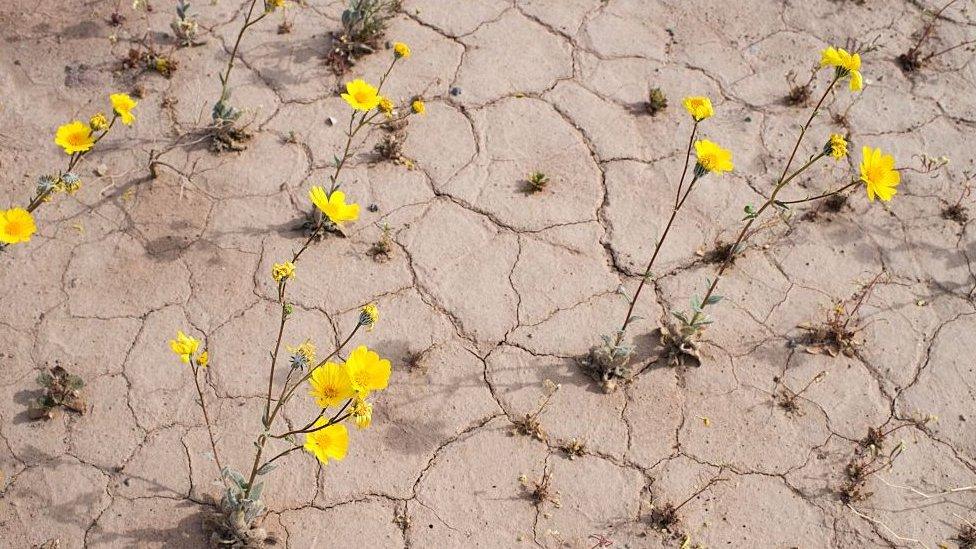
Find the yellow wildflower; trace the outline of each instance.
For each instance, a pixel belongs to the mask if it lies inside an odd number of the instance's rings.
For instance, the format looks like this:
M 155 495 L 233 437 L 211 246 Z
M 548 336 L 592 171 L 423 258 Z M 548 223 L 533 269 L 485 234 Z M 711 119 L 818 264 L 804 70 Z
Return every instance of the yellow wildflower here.
M 894 169 L 894 158 L 890 155 L 883 154 L 881 150 L 863 146 L 862 151 L 862 162 L 860 166 L 861 179 L 866 185 L 867 194 L 870 201 L 874 201 L 875 195 L 883 201 L 889 201 L 897 192 L 896 188 L 900 182 L 900 173 Z
M 272 268 L 272 276 L 275 282 L 280 282 L 284 279 L 290 279 L 294 277 L 296 268 L 293 262 L 287 261 L 283 263 L 275 263 Z
M 828 154 L 838 161 L 844 158 L 848 155 L 848 143 L 845 137 L 839 134 L 831 134 L 829 139 L 824 148 L 824 153 Z
M 395 57 L 405 59 L 411 57 L 411 51 L 408 45 L 404 43 L 400 42 L 395 42 L 393 46 L 394 52 Z
M 21 208 L 12 208 L 5 211 L 0 210 L 0 243 L 7 244 L 11 244 L 29 241 L 31 236 L 36 230 L 36 226 L 32 216 L 29 212 Z
M 389 360 L 383 359 L 375 352 L 370 350 L 365 346 L 359 346 L 350 353 L 346 363 L 353 386 L 357 393 L 363 398 L 371 391 L 385 389 L 388 385 L 391 372 L 391 364 Z
M 700 121 L 709 118 L 714 115 L 714 111 L 711 102 L 708 97 L 700 96 L 692 96 L 684 98 L 683 103 L 684 107 L 694 119 L 696 121 Z
M 92 131 L 103 131 L 109 127 L 109 122 L 105 114 L 101 113 L 97 113 L 90 118 L 89 125 Z
M 114 112 L 119 116 L 123 124 L 129 125 L 133 122 L 135 118 L 131 111 L 136 107 L 137 102 L 128 95 L 123 93 L 118 93 L 110 95 L 110 100 L 112 104 Z
M 840 78 L 850 76 L 851 78 L 849 87 L 851 91 L 860 91 L 863 87 L 863 78 L 860 72 L 861 62 L 860 56 L 857 52 L 852 54 L 841 48 L 828 47 L 822 51 L 821 63 L 821 67 L 834 66 L 836 71 L 836 75 Z
M 284 8 L 286 4 L 285 0 L 265 0 L 265 9 L 269 12 L 280 8 Z
M 192 355 L 196 353 L 200 342 L 196 339 L 188 336 L 181 331 L 178 331 L 176 340 L 169 340 L 170 349 L 176 354 L 179 355 L 182 362 L 189 363 Z
M 366 429 L 371 426 L 372 420 L 372 404 L 360 397 L 357 397 L 354 402 L 351 413 L 355 420 L 358 429 Z
M 395 106 L 393 102 L 389 99 L 385 97 L 381 97 L 378 105 L 378 109 L 385 114 L 390 115 L 393 111 Z
M 415 99 L 411 104 L 412 111 L 416 114 L 425 114 L 426 109 L 426 105 L 423 101 L 419 99 Z
M 319 429 L 307 434 L 303 448 L 314 455 L 323 464 L 327 464 L 330 458 L 339 461 L 343 460 L 348 450 L 349 440 L 347 428 L 341 424 L 328 425 L 328 418 L 319 418 L 312 427 Z
M 346 366 L 331 362 L 327 363 L 313 371 L 310 380 L 310 395 L 314 397 L 318 405 L 323 408 L 337 406 L 348 399 L 354 396 L 355 392 L 349 371 Z
M 346 92 L 340 95 L 353 109 L 363 111 L 369 111 L 377 107 L 380 101 L 380 97 L 376 88 L 361 79 L 356 79 L 346 84 Z
M 55 143 L 63 148 L 67 154 L 73 154 L 79 152 L 85 152 L 91 149 L 94 145 L 95 140 L 93 136 L 91 127 L 80 121 L 73 121 L 59 127 L 56 133 L 55 139 Z
M 197 357 L 196 362 L 200 367 L 206 368 L 208 364 L 209 360 L 209 355 L 208 351 L 204 351 Z
M 379 315 L 377 306 L 373 303 L 370 303 L 362 307 L 360 315 L 359 325 L 366 326 L 368 330 L 372 330 L 373 327 L 378 320 Z
M 345 199 L 345 194 L 341 191 L 333 191 L 331 195 L 327 195 L 322 187 L 318 186 L 314 186 L 310 189 L 309 196 L 314 205 L 320 209 L 331 221 L 337 225 L 347 221 L 355 221 L 359 215 L 359 205 L 354 203 L 350 204 L 346 204 Z
M 709 172 L 720 173 L 732 171 L 734 167 L 731 152 L 708 140 L 699 140 L 694 143 L 697 159 L 696 172 L 700 177 Z

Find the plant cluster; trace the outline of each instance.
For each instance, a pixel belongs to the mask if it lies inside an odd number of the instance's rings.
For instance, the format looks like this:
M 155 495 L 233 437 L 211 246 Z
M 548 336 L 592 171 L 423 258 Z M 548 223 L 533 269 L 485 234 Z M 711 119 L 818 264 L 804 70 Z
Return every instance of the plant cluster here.
M 822 381 L 827 375 L 827 371 L 821 371 L 804 385 L 799 391 L 795 391 L 790 388 L 783 382 L 782 389 L 778 395 L 777 404 L 783 409 L 791 414 L 802 415 L 802 410 L 799 404 L 799 400 L 806 391 L 813 385 Z
M 807 198 L 786 200 L 779 195 L 799 176 L 823 159 L 844 160 L 848 155 L 849 142 L 845 136 L 835 133 L 825 137 L 798 169 L 794 167 L 809 128 L 838 84 L 846 80 L 852 93 L 860 91 L 864 86 L 860 53 L 830 46 L 821 52 L 820 67 L 832 69 L 829 82 L 800 131 L 780 176 L 774 181 L 765 201 L 757 207 L 751 204 L 744 205 L 743 225 L 736 239 L 728 244 L 722 244 L 723 250 L 717 273 L 706 281 L 706 292 L 690 298 L 690 311 L 670 311 L 671 320 L 660 321 L 661 358 L 674 365 L 681 365 L 688 361 L 700 365 L 699 343 L 703 332 L 712 322 L 706 310 L 723 300 L 716 292 L 720 282 L 752 236 L 764 228 L 763 215 L 772 211 L 786 217 L 793 205 L 836 197 L 862 184 L 870 202 L 878 198 L 886 202 L 895 195 L 901 178 L 893 157 L 867 145 L 861 148 L 862 157 L 859 176 L 837 189 Z M 622 324 L 614 333 L 602 336 L 602 343 L 593 347 L 587 356 L 580 358 L 581 366 L 609 390 L 613 389 L 619 379 L 627 379 L 633 374 L 630 365 L 635 348 L 626 341 L 627 329 L 635 319 L 635 305 L 645 287 L 656 280 L 652 270 L 677 218 L 691 194 L 707 176 L 731 172 L 734 168 L 731 152 L 708 139 L 697 139 L 702 122 L 714 116 L 715 111 L 709 97 L 686 97 L 683 104 L 693 122 L 684 159 L 684 165 L 675 193 L 670 215 L 654 246 L 653 251 L 634 294 L 629 297 L 627 310 Z M 693 152 L 696 160 L 693 167 L 690 160 Z
M 63 409 L 83 415 L 87 409 L 87 404 L 82 393 L 85 384 L 82 378 L 69 372 L 59 364 L 38 375 L 37 382 L 43 389 L 43 394 L 31 402 L 28 411 L 28 416 L 33 420 L 52 419 L 59 410 Z
M 951 0 L 935 11 L 926 10 L 923 17 L 927 19 L 914 44 L 905 52 L 899 55 L 897 59 L 899 66 L 907 73 L 915 73 L 933 59 L 954 50 L 976 44 L 976 39 L 966 40 L 940 50 L 923 53 L 925 44 L 933 35 L 944 12 L 960 0 Z
M 131 125 L 135 119 L 133 111 L 138 103 L 128 95 L 123 93 L 111 94 L 109 99 L 113 114 L 110 119 L 103 113 L 99 112 L 92 115 L 87 122 L 75 120 L 60 126 L 55 133 L 54 142 L 69 156 L 66 167 L 56 173 L 42 175 L 38 178 L 34 193 L 25 207 L 12 207 L 6 210 L 0 210 L 0 253 L 10 245 L 28 242 L 37 229 L 33 213 L 40 206 L 51 201 L 59 193 L 71 195 L 78 191 L 82 184 L 81 177 L 76 171 L 79 164 L 115 126 L 118 120 L 125 125 Z
M 859 311 L 871 294 L 876 286 L 884 279 L 886 273 L 881 271 L 859 290 L 852 298 L 835 302 L 829 312 L 825 321 L 817 325 L 805 324 L 798 325 L 805 333 L 800 342 L 808 353 L 815 354 L 824 353 L 836 358 L 841 354 L 850 357 L 854 356 L 856 349 L 862 342 L 859 336 L 866 326 L 859 322 Z
M 401 0 L 349 0 L 349 7 L 343 11 L 341 18 L 342 30 L 332 35 L 333 44 L 327 60 L 337 74 L 342 74 L 355 64 L 358 58 L 373 53 L 377 49 L 390 21 L 401 8 Z
M 380 316 L 375 304 L 364 304 L 346 338 L 325 356 L 320 358 L 311 337 L 293 347 L 284 344 L 287 324 L 295 309 L 288 297 L 289 283 L 297 277 L 299 263 L 311 246 L 328 232 L 338 232 L 343 224 L 356 221 L 360 212 L 359 204 L 348 202 L 340 183 L 343 168 L 360 145 L 356 138 L 362 129 L 372 125 L 377 117 L 395 117 L 396 107 L 379 92 L 398 61 L 407 56 L 397 53 L 376 88 L 362 79 L 349 82 L 342 97 L 352 109 L 343 152 L 336 156 L 328 187 L 311 186 L 308 197 L 317 215 L 305 243 L 287 259 L 272 266 L 270 276 L 277 286 L 276 300 L 279 310 L 278 330 L 270 356 L 270 362 L 260 430 L 253 443 L 254 453 L 248 474 L 223 464 L 219 456 L 212 423 L 200 381 L 211 363 L 208 351 L 201 349 L 201 341 L 180 331 L 169 343 L 171 350 L 191 369 L 215 461 L 225 488 L 218 510 L 208 521 L 213 547 L 259 547 L 269 541 L 268 533 L 256 524 L 266 510 L 262 498 L 266 476 L 276 468 L 279 460 L 296 451 L 302 450 L 311 454 L 322 464 L 346 458 L 350 438 L 346 423 L 354 423 L 358 429 L 367 429 L 372 425 L 373 411 L 372 395 L 387 388 L 392 370 L 391 362 L 362 344 L 350 349 L 352 340 L 362 329 L 371 330 Z M 303 387 L 315 403 L 319 412 L 296 428 L 283 425 L 282 410 Z M 280 367 L 288 368 L 284 383 L 276 383 L 276 373 Z M 280 364 L 285 351 L 289 355 L 285 364 Z M 408 113 L 418 112 L 412 106 Z

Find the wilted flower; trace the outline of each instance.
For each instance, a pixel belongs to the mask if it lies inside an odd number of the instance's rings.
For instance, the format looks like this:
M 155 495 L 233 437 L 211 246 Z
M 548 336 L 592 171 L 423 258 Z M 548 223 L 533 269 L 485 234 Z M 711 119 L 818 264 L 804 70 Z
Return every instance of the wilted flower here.
M 829 139 L 824 148 L 824 153 L 838 160 L 845 158 L 848 154 L 848 143 L 844 136 L 837 134 L 832 134 Z
M 313 343 L 306 339 L 303 343 L 296 347 L 286 346 L 287 350 L 292 353 L 291 362 L 291 367 L 298 369 L 303 369 L 313 364 L 316 358 L 316 349 Z
M 400 42 L 395 42 L 393 46 L 394 52 L 395 57 L 405 59 L 410 57 L 411 51 L 408 45 L 404 43 Z
M 208 351 L 204 351 L 196 358 L 196 362 L 198 366 L 205 368 L 207 367 L 209 360 L 209 355 Z
M 378 320 L 379 315 L 377 306 L 373 302 L 362 307 L 359 320 L 360 325 L 367 327 L 370 331 Z
M 426 106 L 424 102 L 419 99 L 415 99 L 411 104 L 411 110 L 416 114 L 424 114 L 426 110 Z
M 103 131 L 109 127 L 109 121 L 106 116 L 102 113 L 97 113 L 90 118 L 89 124 L 90 128 L 94 131 Z
M 357 396 L 354 402 L 351 412 L 359 429 L 366 429 L 371 425 L 372 419 L 372 404 L 362 398 Z
M 389 115 L 393 113 L 394 107 L 393 102 L 389 99 L 385 97 L 381 97 L 378 105 L 378 109 L 385 114 Z
M 289 279 L 294 278 L 296 267 L 290 260 L 282 263 L 275 263 L 272 268 L 272 277 L 275 282 L 280 282 L 285 279 Z

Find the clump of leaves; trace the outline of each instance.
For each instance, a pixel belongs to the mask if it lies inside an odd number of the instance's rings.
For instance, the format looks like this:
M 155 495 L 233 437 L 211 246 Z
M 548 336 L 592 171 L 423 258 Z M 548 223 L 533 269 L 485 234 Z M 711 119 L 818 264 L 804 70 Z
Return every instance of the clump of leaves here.
M 210 150 L 215 153 L 219 153 L 231 151 L 236 152 L 246 150 L 248 142 L 252 137 L 246 126 L 236 126 L 236 120 L 240 117 L 240 112 L 224 103 L 219 103 L 215 105 L 214 124 L 210 129 Z M 218 106 L 222 108 L 231 109 L 232 113 L 224 112 L 220 114 L 217 113 Z
M 904 443 L 900 442 L 887 454 L 883 453 L 881 447 L 871 446 L 865 451 L 859 448 L 844 469 L 845 481 L 839 491 L 839 497 L 843 503 L 850 504 L 865 500 L 874 493 L 867 491 L 867 482 L 873 476 L 891 467 L 895 459 L 900 455 L 904 448 Z
M 969 220 L 969 215 L 967 207 L 962 202 L 969 197 L 972 191 L 972 182 L 975 178 L 967 173 L 967 178 L 963 185 L 963 189 L 958 199 L 953 203 L 945 204 L 942 211 L 942 218 L 952 221 L 964 226 Z
M 388 224 L 384 224 L 381 235 L 379 240 L 375 242 L 366 253 L 375 261 L 380 262 L 385 262 L 392 258 L 393 250 L 392 230 Z
M 648 100 L 646 107 L 649 114 L 653 116 L 666 109 L 668 105 L 668 101 L 663 91 L 658 87 L 650 88 Z
M 560 493 L 552 487 L 551 480 L 551 473 L 546 470 L 540 480 L 529 479 L 526 475 L 520 475 L 518 479 L 524 491 L 536 507 L 541 507 L 548 503 L 557 508 L 561 507 L 560 497 Z
M 58 364 L 37 376 L 37 383 L 44 388 L 44 393 L 30 404 L 28 414 L 32 420 L 51 419 L 62 408 L 83 415 L 87 409 L 87 405 L 82 393 L 85 384 L 82 378 L 69 372 Z
M 529 194 L 534 194 L 543 191 L 548 185 L 550 181 L 549 177 L 545 173 L 538 171 L 534 171 L 530 173 L 525 181 L 525 191 Z
M 955 537 L 960 549 L 976 549 L 976 525 L 972 524 L 967 521 L 967 522 L 959 527 L 959 531 Z
M 406 157 L 403 153 L 404 144 L 406 139 L 406 133 L 401 129 L 397 129 L 384 125 L 387 131 L 380 140 L 373 148 L 379 155 L 383 159 L 391 161 L 396 164 L 406 166 L 409 168 L 413 168 L 413 161 Z
M 522 417 L 514 420 L 513 434 L 518 434 L 535 438 L 540 441 L 547 441 L 548 435 L 542 426 L 539 418 L 548 406 L 552 398 L 560 389 L 559 385 L 548 379 L 543 382 L 544 394 L 537 409 L 532 412 L 526 414 Z
M 602 343 L 591 348 L 588 354 L 578 359 L 579 366 L 601 385 L 604 392 L 609 393 L 613 392 L 617 389 L 619 382 L 629 380 L 633 374 L 629 364 L 634 352 L 634 347 L 620 343 L 619 333 L 616 342 L 608 335 L 601 336 Z
M 574 438 L 570 440 L 561 442 L 558 447 L 572 460 L 584 456 L 586 452 L 586 446 L 585 442 L 577 438 Z
M 802 396 L 812 385 L 821 381 L 827 376 L 827 371 L 822 371 L 808 381 L 805 386 L 798 391 L 793 391 L 784 383 L 778 397 L 777 404 L 789 413 L 798 415 L 802 415 L 802 411 L 799 405 L 799 400 Z
M 358 58 L 376 51 L 390 21 L 401 8 L 399 0 L 350 0 L 349 7 L 343 11 L 341 19 L 342 31 L 333 34 L 333 48 L 328 57 L 328 62 L 337 74 L 342 74 L 355 64 Z
M 195 14 L 191 13 L 191 8 L 190 3 L 185 0 L 177 0 L 176 7 L 176 18 L 172 21 L 170 26 L 178 42 L 181 46 L 186 47 L 202 45 L 205 41 L 198 41 L 199 29 L 199 25 Z
M 798 327 L 806 332 L 800 342 L 808 353 L 813 354 L 825 353 L 833 357 L 837 357 L 841 354 L 850 357 L 854 356 L 856 349 L 861 343 L 860 334 L 866 326 L 860 323 L 858 317 L 859 310 L 886 273 L 882 271 L 860 289 L 852 298 L 836 302 L 828 314 L 824 322 L 816 325 L 802 324 Z
M 210 514 L 205 521 L 206 530 L 211 532 L 210 545 L 211 549 L 220 549 L 230 547 L 236 549 L 260 549 L 275 541 L 264 528 L 257 527 L 254 523 L 257 518 L 261 516 L 265 508 L 260 499 L 263 488 L 263 482 L 256 482 L 253 488 L 249 490 L 247 482 L 241 473 L 226 467 L 221 472 L 226 488 L 219 506 L 221 511 Z M 258 476 L 265 474 L 274 469 L 274 465 L 267 464 L 258 471 Z
M 810 76 L 807 81 L 801 84 L 797 82 L 797 73 L 792 70 L 786 75 L 786 79 L 789 86 L 789 92 L 785 99 L 786 104 L 792 106 L 803 106 L 807 104 L 812 94 L 812 85 L 816 76 L 816 70 L 812 71 Z
M 178 62 L 169 55 L 158 52 L 151 46 L 144 45 L 139 48 L 131 48 L 128 53 L 127 57 L 122 63 L 123 69 L 137 70 L 141 72 L 148 71 L 155 72 L 166 78 L 171 78 L 178 67 Z

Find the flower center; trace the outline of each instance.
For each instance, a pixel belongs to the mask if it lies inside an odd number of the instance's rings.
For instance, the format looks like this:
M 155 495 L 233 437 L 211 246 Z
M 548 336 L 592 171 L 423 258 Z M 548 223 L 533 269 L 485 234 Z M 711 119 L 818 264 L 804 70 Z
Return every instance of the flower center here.
M 365 91 L 359 91 L 354 94 L 354 97 L 358 103 L 368 103 L 372 95 Z
M 68 140 L 72 145 L 80 145 L 84 144 L 87 140 L 87 135 L 79 132 L 80 133 L 73 133 L 69 135 Z
M 5 232 L 9 234 L 19 236 L 25 234 L 27 230 L 26 224 L 21 221 L 17 220 L 13 220 L 7 222 L 5 226 Z

